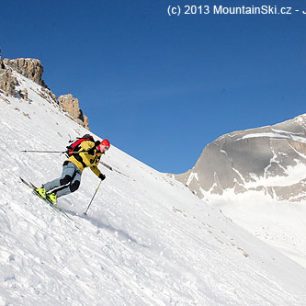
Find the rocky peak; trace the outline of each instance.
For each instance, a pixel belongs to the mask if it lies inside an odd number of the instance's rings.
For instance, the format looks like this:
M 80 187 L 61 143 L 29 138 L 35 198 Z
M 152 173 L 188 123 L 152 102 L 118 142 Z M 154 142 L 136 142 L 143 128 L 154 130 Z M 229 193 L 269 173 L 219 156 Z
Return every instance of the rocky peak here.
M 62 110 L 68 113 L 71 118 L 88 129 L 88 120 L 87 116 L 85 116 L 79 106 L 79 100 L 71 94 L 65 94 L 67 95 L 62 95 L 58 97 L 59 106 L 60 106 Z
M 8 66 L 27 78 L 28 78 L 35 82 L 44 87 L 47 87 L 45 83 L 42 79 L 43 71 L 43 67 L 40 61 L 41 60 L 29 58 L 18 58 L 16 59 L 3 59 L 3 64 Z
M 6 69 L 5 64 L 4 64 L 2 59 L 0 59 L 0 91 L 4 93 L 5 95 L 10 96 L 14 96 L 16 95 L 16 91 L 15 88 L 18 84 L 17 78 L 13 76 L 12 70 Z
M 88 117 L 84 115 L 79 106 L 79 100 L 70 94 L 60 96 L 57 100 L 55 95 L 46 85 L 42 79 L 43 69 L 41 62 L 37 59 L 24 58 L 12 59 L 0 59 L 0 92 L 8 96 L 12 96 L 28 101 L 28 93 L 27 89 L 22 89 L 18 88 L 19 83 L 18 82 L 17 75 L 14 71 L 33 81 L 42 86 L 39 92 L 40 96 L 51 103 L 57 103 L 63 111 L 67 112 L 71 118 L 86 128 L 89 129 Z
M 238 131 L 223 135 L 205 147 L 201 155 L 192 169 L 182 174 L 176 175 L 177 179 L 185 184 L 197 195 L 201 198 L 205 198 L 205 194 L 218 194 L 222 195 L 226 190 L 232 190 L 236 194 L 248 191 L 261 191 L 276 199 L 283 200 L 297 201 L 302 199 L 306 199 L 306 180 L 302 170 L 293 170 L 296 169 L 304 169 L 306 165 L 306 116 L 302 115 L 275 125 L 242 131 Z

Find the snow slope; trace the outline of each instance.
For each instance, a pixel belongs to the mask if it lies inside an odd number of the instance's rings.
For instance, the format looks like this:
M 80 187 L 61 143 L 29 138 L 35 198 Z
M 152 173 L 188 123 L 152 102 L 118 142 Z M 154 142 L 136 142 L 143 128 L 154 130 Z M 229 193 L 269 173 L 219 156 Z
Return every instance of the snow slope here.
M 265 242 L 275 247 L 282 253 L 306 268 L 306 224 L 305 220 L 306 214 L 306 202 L 302 201 L 298 202 L 278 201 L 260 192 L 249 191 L 245 193 L 237 195 L 230 191 L 226 191 L 222 196 L 212 195 L 206 198 L 206 203 L 221 209 L 225 215 L 231 218 L 234 222 Z
M 62 150 L 70 139 L 87 132 L 61 112 L 57 107 L 40 96 L 40 86 L 17 74 L 21 87 L 27 88 L 31 102 L 12 97 L 8 98 L 0 94 L 0 192 L 0 305 L 250 305 L 306 305 L 306 270 L 270 245 L 264 243 L 235 224 L 218 209 L 207 206 L 180 183 L 164 174 L 158 172 L 112 146 L 103 160 L 125 175 L 101 167 L 107 178 L 104 182 L 86 217 L 82 215 L 100 181 L 89 171 L 84 172 L 80 189 L 75 193 L 59 200 L 59 204 L 72 219 L 67 218 L 36 198 L 19 179 L 19 175 L 38 185 L 59 175 L 64 157 L 59 154 L 40 154 L 20 153 L 21 149 Z

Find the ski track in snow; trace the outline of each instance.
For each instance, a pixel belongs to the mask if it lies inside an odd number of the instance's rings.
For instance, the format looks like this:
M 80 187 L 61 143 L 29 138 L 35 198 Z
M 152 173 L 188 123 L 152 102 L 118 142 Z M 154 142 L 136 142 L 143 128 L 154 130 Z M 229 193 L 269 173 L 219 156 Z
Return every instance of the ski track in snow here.
M 197 198 L 183 185 L 166 175 L 158 172 L 112 146 L 103 160 L 128 176 L 108 170 L 101 164 L 100 168 L 107 176 L 86 217 L 83 214 L 99 181 L 89 170 L 84 172 L 80 189 L 75 193 L 60 199 L 58 204 L 73 220 L 68 219 L 32 194 L 28 187 L 20 182 L 19 175 L 38 185 L 52 179 L 60 174 L 64 157 L 59 154 L 40 154 L 20 153 L 22 149 L 61 150 L 67 145 L 70 135 L 74 138 L 87 132 L 72 121 L 55 106 L 39 96 L 40 86 L 16 74 L 22 87 L 28 89 L 31 103 L 15 98 L 6 98 L 0 92 L 0 148 L 2 153 L 0 159 L 0 189 L 1 193 L 0 222 L 0 305 L 250 305 L 306 305 L 306 276 L 305 269 L 291 260 L 276 249 L 264 243 L 235 224 L 218 209 L 210 207 Z

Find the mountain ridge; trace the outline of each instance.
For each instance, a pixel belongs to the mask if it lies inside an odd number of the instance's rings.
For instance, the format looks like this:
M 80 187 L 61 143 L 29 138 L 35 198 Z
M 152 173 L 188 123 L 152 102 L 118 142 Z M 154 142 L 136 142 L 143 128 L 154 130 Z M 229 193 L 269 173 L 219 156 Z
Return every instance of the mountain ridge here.
M 303 114 L 292 119 L 269 126 L 245 130 L 231 132 L 221 136 L 204 148 L 193 168 L 182 174 L 174 175 L 177 179 L 185 184 L 196 194 L 201 198 L 205 198 L 205 194 L 222 194 L 227 190 L 232 190 L 237 194 L 252 190 L 262 192 L 278 200 L 300 201 L 306 199 L 306 195 L 305 191 L 306 183 L 305 178 L 300 178 L 290 185 L 283 186 L 284 178 L 294 177 L 294 168 L 303 167 L 306 165 L 306 115 Z M 270 184 L 271 178 L 274 178 L 274 184 Z

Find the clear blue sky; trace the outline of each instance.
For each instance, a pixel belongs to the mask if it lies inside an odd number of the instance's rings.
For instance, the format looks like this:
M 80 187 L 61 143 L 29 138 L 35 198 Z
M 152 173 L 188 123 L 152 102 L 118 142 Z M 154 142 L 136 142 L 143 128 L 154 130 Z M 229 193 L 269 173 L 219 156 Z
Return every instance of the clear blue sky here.
M 0 3 L 0 45 L 6 58 L 31 57 L 40 59 L 45 67 L 44 80 L 56 95 L 71 93 L 79 98 L 83 110 L 89 117 L 91 130 L 101 136 L 109 138 L 116 146 L 160 171 L 178 173 L 192 167 L 205 145 L 224 133 L 276 123 L 306 112 L 306 15 L 296 14 L 289 16 L 191 16 L 167 17 L 166 9 L 168 4 L 204 3 L 202 1 L 128 0 L 95 1 L 7 0 Z M 277 4 L 306 10 L 306 1 L 236 1 L 218 1 L 223 5 Z M 203 1 L 212 5 L 217 1 Z

